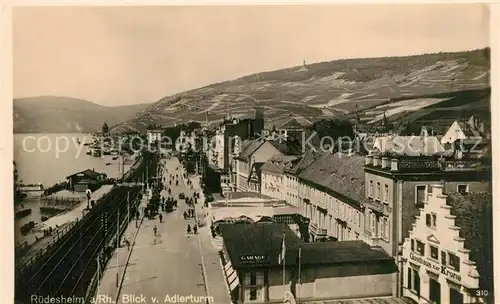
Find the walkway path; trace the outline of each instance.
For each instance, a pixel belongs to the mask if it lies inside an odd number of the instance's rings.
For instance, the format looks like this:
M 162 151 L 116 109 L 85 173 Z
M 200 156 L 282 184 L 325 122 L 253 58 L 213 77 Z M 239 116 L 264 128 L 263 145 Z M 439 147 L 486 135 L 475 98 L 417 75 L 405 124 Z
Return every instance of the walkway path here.
M 117 303 L 127 303 L 131 295 L 138 297 L 145 297 L 146 303 L 153 303 L 157 302 L 166 303 L 167 297 L 188 297 L 188 300 L 182 303 L 205 303 L 204 299 L 206 295 L 200 251 L 199 235 L 187 234 L 186 229 L 188 223 L 193 227 L 194 219 L 184 220 L 183 212 L 189 208 L 183 200 L 179 200 L 177 209 L 170 213 L 163 213 L 163 223 L 159 223 L 159 218 L 144 220 L 139 230 L 132 249 L 129 263 L 126 269 Z M 183 182 L 180 171 L 180 165 L 177 159 L 172 158 L 166 161 L 164 173 L 168 186 L 169 174 L 179 174 L 179 186 L 171 186 L 172 196 L 178 199 L 179 193 L 183 192 L 190 196 L 190 191 Z M 116 273 L 113 268 L 107 268 L 99 293 L 108 295 L 115 299 L 117 289 L 113 287 L 113 282 L 116 287 Z M 158 230 L 156 236 L 152 233 L 155 224 Z M 109 262 L 109 267 L 116 265 L 116 260 Z M 216 299 L 210 303 L 226 303 Z M 190 296 L 195 297 L 189 301 Z M 120 251 L 119 255 L 124 256 Z

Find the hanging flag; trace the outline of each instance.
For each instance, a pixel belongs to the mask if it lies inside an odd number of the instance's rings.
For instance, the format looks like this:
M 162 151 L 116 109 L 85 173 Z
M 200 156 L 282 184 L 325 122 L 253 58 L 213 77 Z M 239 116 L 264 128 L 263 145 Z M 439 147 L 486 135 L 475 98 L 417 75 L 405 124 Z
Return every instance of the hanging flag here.
M 282 264 L 285 258 L 286 251 L 285 238 L 285 234 L 283 234 L 282 240 L 281 251 L 279 257 L 279 264 Z

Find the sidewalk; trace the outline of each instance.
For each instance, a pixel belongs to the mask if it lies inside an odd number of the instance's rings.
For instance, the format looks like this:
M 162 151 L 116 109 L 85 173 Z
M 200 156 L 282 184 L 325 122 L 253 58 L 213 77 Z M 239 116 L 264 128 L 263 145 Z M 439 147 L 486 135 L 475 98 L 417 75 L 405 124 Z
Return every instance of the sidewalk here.
M 224 273 L 218 250 L 212 240 L 210 229 L 207 224 L 200 228 L 200 233 L 199 235 L 201 244 L 202 254 L 205 266 L 207 287 L 208 292 L 214 299 L 215 303 L 228 304 L 232 303 L 229 290 Z M 200 180 L 198 176 L 188 176 L 193 186 L 193 191 L 200 193 L 200 198 L 197 205 L 195 205 L 195 209 L 198 209 L 201 205 L 200 211 L 196 210 L 196 216 L 203 215 L 205 220 L 206 215 L 204 209 L 204 195 L 200 185 Z
M 137 223 L 137 229 L 135 219 L 131 221 L 122 236 L 121 242 L 126 239 L 130 241 L 130 248 L 123 246 L 114 251 L 112 257 L 108 262 L 105 269 L 101 269 L 102 277 L 100 281 L 98 289 L 96 293 L 96 299 L 99 295 L 108 297 L 115 300 L 120 289 L 116 286 L 120 286 L 126 271 L 127 266 L 130 265 L 129 261 L 131 252 L 134 248 L 136 236 L 141 228 L 144 219 L 140 218 Z M 143 205 L 147 204 L 148 198 L 145 193 L 140 205 L 140 211 Z

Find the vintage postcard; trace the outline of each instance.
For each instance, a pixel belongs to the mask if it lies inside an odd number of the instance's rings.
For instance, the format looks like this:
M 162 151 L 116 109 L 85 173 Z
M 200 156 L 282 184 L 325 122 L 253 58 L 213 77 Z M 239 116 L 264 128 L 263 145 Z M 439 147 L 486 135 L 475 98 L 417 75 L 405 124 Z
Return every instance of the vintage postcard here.
M 19 6 L 12 8 L 13 86 L 13 175 L 15 254 L 15 303 L 174 303 L 433 304 L 494 303 L 493 247 L 491 69 L 490 9 L 487 4 L 461 4 L 281 5 Z

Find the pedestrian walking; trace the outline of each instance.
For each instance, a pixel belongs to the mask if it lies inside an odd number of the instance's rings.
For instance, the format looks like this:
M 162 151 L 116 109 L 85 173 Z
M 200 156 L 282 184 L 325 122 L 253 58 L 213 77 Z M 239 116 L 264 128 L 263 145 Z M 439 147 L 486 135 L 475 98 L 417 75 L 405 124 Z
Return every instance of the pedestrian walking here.
M 155 224 L 153 228 L 154 236 L 158 235 L 157 234 L 157 227 Z
M 162 224 L 163 216 L 160 212 L 159 217 L 160 224 L 161 222 Z
M 184 215 L 184 220 L 186 220 L 188 215 L 187 214 L 186 210 L 185 212 L 184 210 L 183 217 Z
M 191 232 L 191 227 L 188 223 L 187 228 L 187 233 L 190 234 Z
M 196 235 L 198 230 L 197 225 L 194 225 L 193 230 L 195 235 Z

